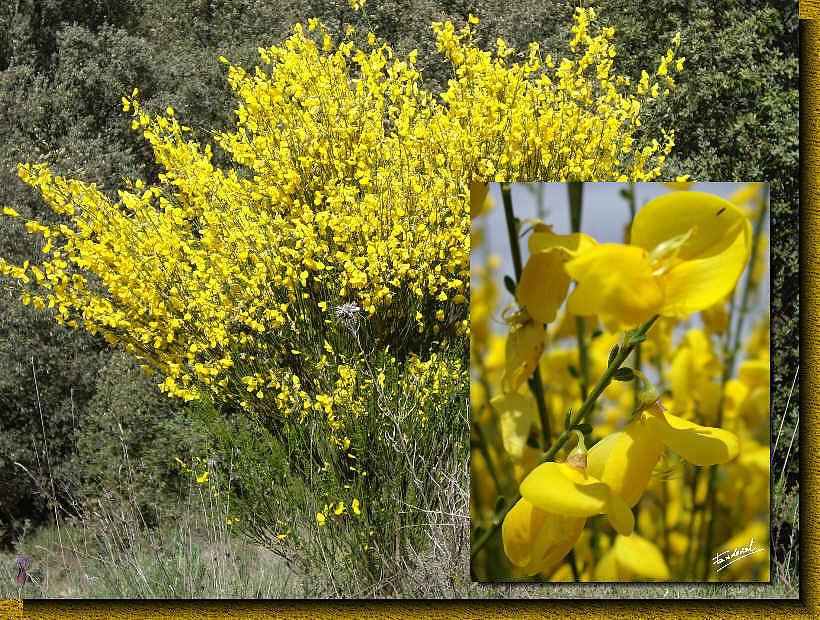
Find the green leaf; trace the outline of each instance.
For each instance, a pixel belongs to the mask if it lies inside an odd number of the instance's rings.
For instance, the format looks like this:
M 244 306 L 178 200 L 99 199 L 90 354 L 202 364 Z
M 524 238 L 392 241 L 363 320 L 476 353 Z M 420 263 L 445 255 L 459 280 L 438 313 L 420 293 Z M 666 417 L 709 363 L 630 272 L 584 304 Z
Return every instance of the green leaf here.
M 608 362 L 607 366 L 610 366 L 613 362 L 617 355 L 618 355 L 620 348 L 618 344 L 617 344 L 615 345 L 614 345 L 609 354 Z
M 588 423 L 581 423 L 572 428 L 579 430 L 584 434 L 588 434 L 592 432 L 592 426 Z
M 612 376 L 615 380 L 624 382 L 633 380 L 636 377 L 632 369 L 627 367 L 623 367 L 614 371 Z
M 515 297 L 516 287 L 515 283 L 513 280 L 508 274 L 504 278 L 504 284 L 506 289 Z
M 496 514 L 500 513 L 503 508 L 504 508 L 505 502 L 505 498 L 503 495 L 499 495 L 496 501 L 494 511 Z
M 642 342 L 647 339 L 647 334 L 634 334 L 630 338 L 629 343 L 632 347 Z
M 572 411 L 571 407 L 567 412 L 565 420 L 565 429 L 569 430 L 571 423 Z

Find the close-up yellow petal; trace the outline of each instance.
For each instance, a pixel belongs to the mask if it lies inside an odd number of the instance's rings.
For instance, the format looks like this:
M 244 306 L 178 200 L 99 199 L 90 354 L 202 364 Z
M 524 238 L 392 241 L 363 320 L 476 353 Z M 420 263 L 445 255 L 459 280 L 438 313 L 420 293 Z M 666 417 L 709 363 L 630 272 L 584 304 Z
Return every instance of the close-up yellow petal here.
M 597 315 L 611 328 L 636 326 L 660 312 L 663 306 L 663 292 L 651 270 L 646 251 L 638 247 L 613 244 L 603 244 L 592 247 L 566 263 L 565 270 L 577 283 L 567 302 L 568 312 L 577 315 Z
M 587 470 L 588 474 L 602 481 L 630 507 L 634 506 L 643 494 L 649 482 L 649 478 L 663 451 L 663 444 L 639 417 L 628 425 L 621 431 L 608 435 L 589 449 L 587 456 Z
M 626 536 L 630 535 L 633 531 L 635 523 L 634 516 L 629 506 L 628 507 L 622 498 L 610 489 L 609 492 L 609 498 L 607 504 L 607 518 L 614 529 L 620 534 Z
M 679 260 L 686 261 L 711 256 L 722 251 L 733 242 L 736 237 L 746 237 L 749 245 L 751 241 L 751 227 L 745 215 L 731 202 L 712 194 L 697 192 L 676 192 L 660 196 L 650 201 L 639 210 L 634 219 L 631 231 L 631 244 L 643 248 L 649 252 L 656 251 L 659 246 L 683 235 L 688 235 L 682 245 L 675 250 Z
M 563 269 L 564 259 L 560 252 L 556 250 L 548 250 L 532 254 L 523 269 L 516 291 L 516 298 L 520 306 L 526 309 L 529 314 L 537 323 L 548 324 L 554 320 L 558 309 L 562 304 L 568 293 L 570 278 Z
M 693 465 L 702 466 L 714 465 L 726 463 L 737 456 L 739 449 L 739 442 L 736 435 L 723 429 L 702 426 L 668 413 L 653 414 L 644 412 L 643 417 L 652 433 L 670 449 L 678 454 Z
M 586 477 L 583 471 L 564 463 L 547 462 L 536 467 L 520 484 L 520 494 L 534 505 L 549 512 L 580 517 L 586 517 L 607 512 L 609 493 L 607 486 L 598 480 Z
M 505 367 L 502 379 L 502 389 L 504 393 L 514 393 L 522 383 L 528 379 L 536 367 L 546 344 L 546 334 L 542 325 L 531 321 L 525 323 L 512 326 L 506 341 L 505 352 Z
M 521 568 L 524 575 L 529 576 L 542 572 L 551 572 L 576 543 L 586 522 L 586 518 L 569 517 L 549 513 L 537 508 L 522 497 L 507 514 L 502 524 L 502 541 L 505 553 L 512 564 Z
M 619 573 L 628 574 L 634 577 L 652 579 L 668 579 L 670 575 L 669 570 L 662 553 L 658 547 L 648 540 L 635 534 L 628 536 L 617 536 L 613 548 L 616 562 L 620 568 Z
M 564 463 L 549 462 L 538 466 L 521 482 L 520 489 L 522 496 L 535 506 L 552 513 L 580 517 L 587 517 L 606 513 L 611 524 L 619 533 L 630 534 L 634 527 L 634 516 L 625 502 L 605 484 L 593 477 L 589 476 L 582 470 Z
M 588 235 L 581 233 L 572 233 L 565 235 L 554 234 L 549 227 L 543 225 L 543 229 L 538 228 L 529 236 L 528 243 L 528 248 L 531 255 L 540 252 L 552 249 L 557 249 L 567 258 L 577 255 L 598 244 L 593 238 Z
M 498 415 L 502 441 L 504 448 L 514 460 L 521 460 L 531 425 L 536 416 L 537 410 L 534 398 L 530 392 L 523 394 L 515 393 L 498 395 L 489 402 Z
M 683 317 L 689 314 L 706 309 L 723 299 L 734 289 L 744 270 L 748 261 L 751 236 L 748 220 L 744 220 L 743 230 L 718 252 L 699 258 L 693 258 L 679 263 L 667 271 L 662 279 L 662 285 L 665 297 L 662 312 L 665 316 L 674 316 Z

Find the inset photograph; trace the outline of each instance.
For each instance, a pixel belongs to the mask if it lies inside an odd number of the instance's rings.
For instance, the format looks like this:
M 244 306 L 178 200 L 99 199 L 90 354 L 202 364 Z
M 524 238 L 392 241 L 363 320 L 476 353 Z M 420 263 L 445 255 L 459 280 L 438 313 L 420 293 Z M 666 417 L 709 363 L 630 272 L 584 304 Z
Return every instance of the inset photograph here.
M 683 179 L 673 183 L 472 183 L 471 324 L 471 574 L 474 581 L 631 582 L 770 581 L 770 392 L 769 189 L 766 183 L 694 183 Z

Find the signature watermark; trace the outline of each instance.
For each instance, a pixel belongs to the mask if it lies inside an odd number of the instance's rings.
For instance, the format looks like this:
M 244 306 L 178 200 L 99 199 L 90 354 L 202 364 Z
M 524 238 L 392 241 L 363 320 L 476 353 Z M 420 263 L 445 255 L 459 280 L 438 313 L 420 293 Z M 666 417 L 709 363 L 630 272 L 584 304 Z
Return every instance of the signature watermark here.
M 715 572 L 719 572 L 737 561 L 749 556 L 765 550 L 763 547 L 755 547 L 754 538 L 753 536 L 747 545 L 729 550 L 718 552 L 713 559 L 713 565 L 716 567 Z

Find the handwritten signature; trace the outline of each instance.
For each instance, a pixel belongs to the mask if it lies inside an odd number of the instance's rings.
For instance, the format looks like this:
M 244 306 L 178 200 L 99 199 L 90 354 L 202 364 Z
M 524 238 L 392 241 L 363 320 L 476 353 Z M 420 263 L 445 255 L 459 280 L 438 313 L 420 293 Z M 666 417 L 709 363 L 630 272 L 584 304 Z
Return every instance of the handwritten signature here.
M 762 547 L 755 548 L 753 536 L 747 546 L 736 547 L 732 550 L 727 550 L 717 553 L 713 559 L 713 563 L 716 567 L 721 566 L 714 572 L 719 572 L 730 565 L 737 561 L 754 554 L 766 550 Z

